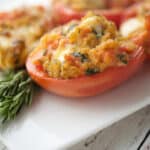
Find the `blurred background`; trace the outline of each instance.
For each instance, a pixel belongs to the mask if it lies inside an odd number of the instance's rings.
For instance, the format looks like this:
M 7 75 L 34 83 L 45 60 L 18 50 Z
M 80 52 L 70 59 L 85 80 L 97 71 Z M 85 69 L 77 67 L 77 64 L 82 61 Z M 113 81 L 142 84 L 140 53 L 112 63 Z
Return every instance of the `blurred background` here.
M 2 5 L 0 5 L 0 9 L 3 10 L 9 10 L 10 8 L 14 8 L 18 6 L 18 5 L 22 5 L 23 7 L 24 4 L 28 5 L 33 4 L 37 4 L 42 2 L 42 4 L 47 5 L 49 5 L 49 0 L 0 0 L 0 1 Z

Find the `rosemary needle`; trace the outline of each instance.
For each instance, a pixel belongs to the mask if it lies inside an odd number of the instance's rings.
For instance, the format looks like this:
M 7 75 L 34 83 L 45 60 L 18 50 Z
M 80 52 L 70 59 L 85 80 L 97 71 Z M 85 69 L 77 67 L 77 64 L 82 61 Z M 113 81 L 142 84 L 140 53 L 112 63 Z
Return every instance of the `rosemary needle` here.
M 16 72 L 12 71 L 9 71 L 2 74 L 2 80 L 0 80 L 0 116 L 2 120 L 3 123 L 7 121 L 9 121 L 15 118 L 25 105 L 26 106 L 27 106 L 31 104 L 32 100 L 33 90 L 33 86 L 34 86 L 32 81 L 25 70 L 20 70 Z

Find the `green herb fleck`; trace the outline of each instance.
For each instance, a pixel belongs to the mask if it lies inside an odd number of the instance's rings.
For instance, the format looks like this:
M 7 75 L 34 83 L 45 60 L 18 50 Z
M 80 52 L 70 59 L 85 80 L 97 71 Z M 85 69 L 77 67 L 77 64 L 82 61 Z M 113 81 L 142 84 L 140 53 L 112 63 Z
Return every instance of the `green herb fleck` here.
M 68 28 L 64 28 L 63 26 L 61 33 L 62 33 L 62 35 L 66 36 L 64 35 L 68 35 L 66 34 L 75 28 L 73 27 L 75 27 L 79 24 L 75 23 L 73 25 L 72 23 L 69 27 L 68 25 Z
M 88 68 L 86 71 L 86 75 L 93 75 L 100 72 L 98 68 Z
M 75 57 L 77 57 L 81 59 L 81 62 L 87 62 L 88 61 L 88 57 L 84 54 L 82 54 L 79 52 L 74 52 L 72 55 Z
M 47 49 L 43 49 L 43 56 L 46 56 L 47 54 L 48 49 L 47 51 Z
M 93 28 L 92 31 L 96 36 L 96 38 L 101 38 L 103 35 L 104 34 L 101 28 L 95 29 L 97 28 Z
M 122 63 L 127 64 L 128 64 L 128 62 L 127 58 L 125 54 L 118 54 L 117 57 Z
M 69 32 L 75 28 L 78 24 L 71 24 L 68 29 L 68 33 Z

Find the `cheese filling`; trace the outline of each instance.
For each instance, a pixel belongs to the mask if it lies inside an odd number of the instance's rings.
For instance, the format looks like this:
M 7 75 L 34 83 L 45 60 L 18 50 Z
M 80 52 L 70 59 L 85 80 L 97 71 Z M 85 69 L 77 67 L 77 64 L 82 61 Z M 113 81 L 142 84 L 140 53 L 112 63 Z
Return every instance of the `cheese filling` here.
M 124 36 L 128 36 L 134 32 L 141 28 L 144 28 L 144 20 L 137 18 L 133 18 L 131 19 L 130 19 L 124 23 L 122 24 L 124 25 L 122 25 L 120 30 L 122 35 Z
M 50 77 L 66 79 L 74 78 L 87 75 L 91 75 L 105 71 L 108 68 L 116 66 L 126 66 L 130 59 L 130 54 L 136 49 L 136 45 L 126 39 L 122 38 L 118 32 L 115 26 L 112 22 L 108 21 L 102 16 L 97 16 L 93 14 L 89 14 L 80 21 L 82 22 L 72 22 L 64 26 L 60 27 L 45 35 L 42 39 L 40 45 L 36 49 L 41 48 L 47 51 L 44 51 L 43 56 L 40 60 L 43 69 L 47 72 Z

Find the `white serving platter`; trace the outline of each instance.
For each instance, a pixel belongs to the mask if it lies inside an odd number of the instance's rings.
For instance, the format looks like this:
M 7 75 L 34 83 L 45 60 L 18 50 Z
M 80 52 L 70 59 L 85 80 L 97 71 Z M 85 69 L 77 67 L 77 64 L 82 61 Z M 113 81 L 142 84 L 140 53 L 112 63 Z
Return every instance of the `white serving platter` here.
M 46 91 L 39 89 L 36 97 L 35 97 L 33 105 L 28 109 L 16 120 L 7 126 L 1 128 L 0 133 L 0 139 L 8 146 L 9 150 L 61 150 L 66 149 L 72 145 L 77 143 L 95 133 L 107 127 L 123 118 L 148 105 L 150 105 L 150 64 L 146 64 L 143 68 L 136 76 L 125 83 L 121 85 L 121 86 L 99 96 L 89 98 L 77 100 L 75 99 L 65 98 L 48 93 Z M 43 3 L 43 0 L 0 0 L 0 9 L 9 9 L 15 7 L 19 4 L 29 4 L 29 2 L 33 3 L 34 1 Z

